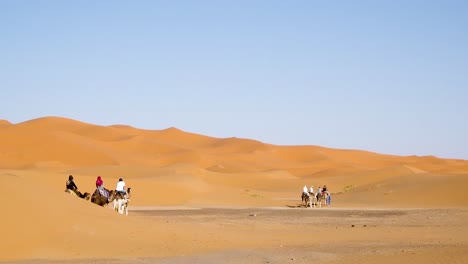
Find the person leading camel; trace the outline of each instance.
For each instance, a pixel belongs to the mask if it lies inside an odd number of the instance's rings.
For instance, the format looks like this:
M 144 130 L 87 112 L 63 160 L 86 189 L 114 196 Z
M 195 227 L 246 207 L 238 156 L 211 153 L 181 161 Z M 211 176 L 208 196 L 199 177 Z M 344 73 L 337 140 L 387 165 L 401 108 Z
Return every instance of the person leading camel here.
M 328 205 L 330 205 L 331 201 L 331 197 L 330 192 L 329 193 L 327 186 L 326 188 L 326 184 L 325 186 L 324 184 L 322 192 L 325 194 L 325 193 L 327 194 L 327 198 L 326 203 Z

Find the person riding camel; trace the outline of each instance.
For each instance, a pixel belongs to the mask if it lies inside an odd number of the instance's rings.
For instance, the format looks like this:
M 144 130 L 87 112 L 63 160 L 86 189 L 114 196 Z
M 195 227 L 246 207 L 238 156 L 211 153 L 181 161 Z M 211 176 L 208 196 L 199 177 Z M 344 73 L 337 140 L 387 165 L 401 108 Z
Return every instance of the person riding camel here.
M 96 188 L 101 188 L 103 185 L 103 181 L 101 177 L 102 176 L 98 176 L 96 182 Z
M 69 175 L 68 180 L 66 182 L 66 189 L 72 191 L 76 194 L 81 197 L 81 193 L 78 190 L 78 188 L 74 181 L 74 179 L 72 175 Z
M 327 188 L 326 185 L 324 185 L 322 191 L 322 193 L 327 193 L 328 194 Z
M 102 176 L 98 176 L 96 182 L 96 187 L 99 192 L 101 195 L 106 197 L 109 198 L 109 192 L 108 190 L 104 188 L 104 183 L 101 177 Z
M 121 194 L 124 198 L 128 198 L 126 196 L 127 193 L 125 189 L 125 183 L 122 178 L 119 178 L 119 180 L 116 186 L 116 192 Z
M 322 191 L 322 190 L 321 186 L 319 186 L 317 192 L 316 196 L 318 200 L 319 193 L 320 195 Z
M 304 185 L 301 197 L 302 201 L 304 201 L 309 198 L 309 196 L 308 189 L 306 185 Z
M 313 186 L 311 186 L 309 192 L 309 194 L 314 194 L 314 191 Z

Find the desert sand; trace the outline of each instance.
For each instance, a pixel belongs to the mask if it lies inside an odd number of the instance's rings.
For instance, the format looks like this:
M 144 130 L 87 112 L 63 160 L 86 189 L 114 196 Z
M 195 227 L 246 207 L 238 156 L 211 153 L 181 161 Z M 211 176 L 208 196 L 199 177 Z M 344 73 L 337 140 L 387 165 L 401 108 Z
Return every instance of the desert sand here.
M 0 119 L 0 189 L 3 198 L 1 220 L 0 263 L 311 263 L 317 261 L 327 263 L 468 263 L 468 161 L 427 156 L 394 156 L 359 150 L 344 150 L 315 146 L 279 146 L 241 138 L 216 138 L 170 128 L 162 130 L 143 130 L 124 125 L 102 126 L 59 117 L 44 117 L 16 124 Z M 64 192 L 66 180 L 71 173 L 81 192 L 94 192 L 96 176 L 102 176 L 106 188 L 113 189 L 121 176 L 133 191 L 128 216 L 117 214 L 109 208 L 99 206 Z M 300 193 L 304 185 L 317 187 L 327 185 L 332 195 L 331 207 L 306 208 L 301 205 Z

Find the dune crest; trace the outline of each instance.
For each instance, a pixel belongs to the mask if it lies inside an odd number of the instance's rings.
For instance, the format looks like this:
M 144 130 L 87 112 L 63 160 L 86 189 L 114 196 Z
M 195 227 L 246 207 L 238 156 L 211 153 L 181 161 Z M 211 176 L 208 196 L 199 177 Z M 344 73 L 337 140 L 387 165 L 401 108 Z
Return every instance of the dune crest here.
M 293 192 L 305 184 L 318 186 L 326 184 L 334 191 L 338 193 L 350 186 L 377 186 L 383 181 L 402 178 L 406 180 L 419 179 L 424 186 L 425 177 L 439 176 L 449 180 L 454 176 L 458 177 L 457 184 L 468 175 L 468 160 L 441 159 L 433 156 L 411 156 L 405 157 L 375 153 L 366 151 L 334 149 L 318 146 L 283 146 L 264 143 L 256 140 L 239 138 L 218 138 L 187 132 L 174 127 L 158 130 L 146 130 L 120 124 L 107 126 L 103 126 L 60 117 L 42 117 L 16 124 L 4 121 L 0 129 L 0 170 L 42 171 L 46 175 L 52 173 L 82 172 L 88 191 L 93 188 L 92 178 L 102 174 L 112 186 L 118 177 L 124 177 L 135 181 L 136 186 L 143 189 L 139 197 L 142 203 L 155 203 L 166 197 L 171 201 L 171 192 L 164 192 L 163 196 L 154 194 L 150 189 L 154 188 L 158 189 L 157 184 L 169 189 L 187 190 L 187 196 L 197 200 L 203 195 L 205 200 L 212 196 L 209 192 L 194 192 L 187 178 L 202 182 L 204 186 L 212 186 L 204 190 L 224 188 L 233 189 L 240 188 L 244 185 L 251 189 L 261 189 L 270 192 Z M 272 200 L 264 199 L 244 201 L 238 191 L 239 201 L 267 204 Z M 55 178 L 44 176 L 46 181 L 62 188 L 63 183 Z M 458 205 L 468 199 L 454 201 Z M 356 191 L 360 188 L 351 188 Z
M 7 126 L 12 125 L 12 123 L 6 120 L 1 120 L 0 118 L 0 127 L 3 126 Z

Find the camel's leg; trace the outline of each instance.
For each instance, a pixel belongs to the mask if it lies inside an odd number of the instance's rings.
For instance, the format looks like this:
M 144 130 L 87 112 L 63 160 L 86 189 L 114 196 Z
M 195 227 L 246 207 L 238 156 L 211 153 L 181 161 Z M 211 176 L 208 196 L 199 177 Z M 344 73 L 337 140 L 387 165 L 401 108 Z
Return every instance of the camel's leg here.
M 119 199 L 118 203 L 120 204 L 118 206 L 119 210 L 119 214 L 123 214 L 123 199 Z
M 113 210 L 117 212 L 118 210 L 117 204 L 117 200 L 115 199 L 114 198 L 113 205 Z
M 120 215 L 121 213 L 121 199 L 118 199 L 117 202 L 117 211 Z

